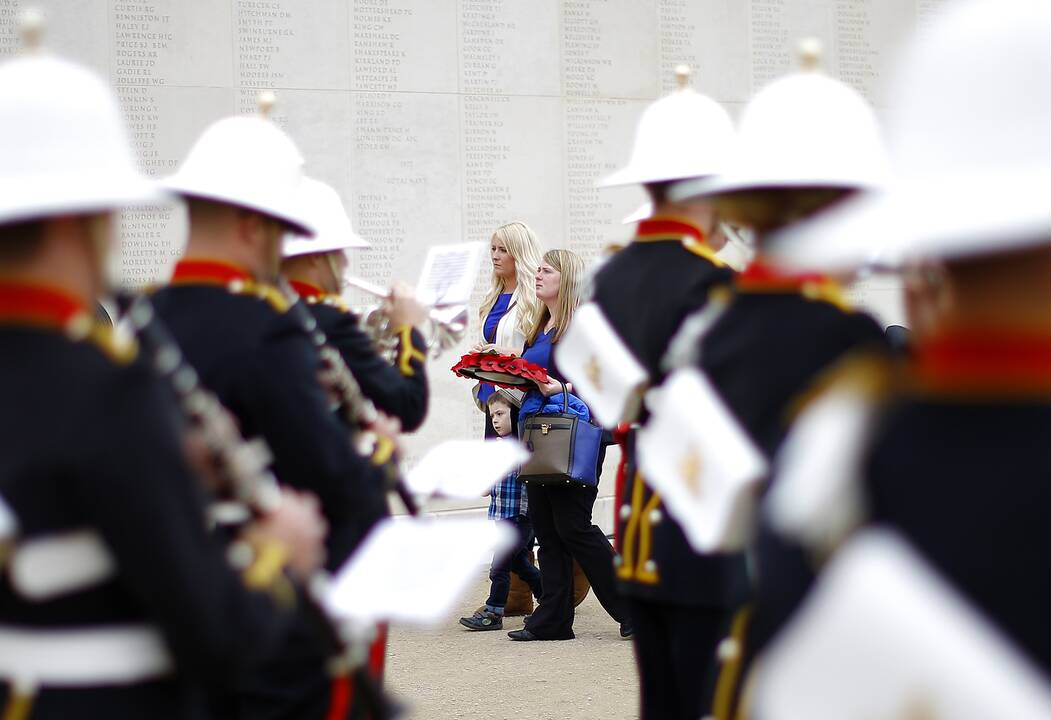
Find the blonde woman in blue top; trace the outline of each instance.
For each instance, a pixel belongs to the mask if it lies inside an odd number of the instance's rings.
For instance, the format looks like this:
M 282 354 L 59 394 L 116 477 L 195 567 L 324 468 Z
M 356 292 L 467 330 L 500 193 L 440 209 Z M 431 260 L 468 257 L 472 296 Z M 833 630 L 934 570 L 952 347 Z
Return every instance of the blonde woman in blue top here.
M 629 636 L 631 631 L 625 604 L 616 591 L 612 564 L 614 552 L 604 533 L 591 521 L 598 488 L 574 484 L 543 485 L 527 484 L 529 516 L 538 540 L 542 590 L 539 604 L 523 629 L 508 633 L 511 639 L 520 641 L 572 639 L 574 614 L 573 561 L 577 561 L 606 611 L 621 625 L 621 636 Z M 523 408 L 543 406 L 543 398 L 563 392 L 562 379 L 554 362 L 552 349 L 565 332 L 579 303 L 580 288 L 584 272 L 584 263 L 577 254 L 565 249 L 547 251 L 539 266 L 535 279 L 536 294 L 543 306 L 526 343 L 522 357 L 547 369 L 551 380 L 544 387 L 530 391 L 523 400 Z
M 505 355 L 521 355 L 526 339 L 540 311 L 540 303 L 536 296 L 534 277 L 541 260 L 542 251 L 536 236 L 529 226 L 521 222 L 512 222 L 496 229 L 491 239 L 490 255 L 493 269 L 490 287 L 480 307 L 480 316 L 484 339 L 472 349 L 476 352 L 494 350 Z M 476 404 L 485 415 L 485 437 L 494 437 L 487 403 L 495 388 L 487 383 L 479 383 L 474 389 Z

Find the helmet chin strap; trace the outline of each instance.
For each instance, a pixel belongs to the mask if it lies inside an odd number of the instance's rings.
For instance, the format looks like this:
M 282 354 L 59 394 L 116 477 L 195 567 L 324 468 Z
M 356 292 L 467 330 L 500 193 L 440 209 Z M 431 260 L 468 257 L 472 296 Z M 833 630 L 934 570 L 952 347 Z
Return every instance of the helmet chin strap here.
M 116 242 L 114 228 L 114 215 L 107 213 L 89 216 L 85 219 L 93 260 L 93 270 L 98 288 L 100 294 L 107 294 L 121 285 L 118 269 L 118 265 L 113 247 Z
M 280 281 L 285 231 L 278 222 L 268 222 L 267 229 L 268 234 L 267 241 L 267 256 L 264 262 L 266 277 L 261 279 L 266 282 L 277 285 Z
M 325 261 L 332 277 L 334 290 L 332 292 L 339 295 L 346 286 L 344 278 L 344 273 L 340 272 L 335 258 L 336 252 L 331 251 L 324 254 Z

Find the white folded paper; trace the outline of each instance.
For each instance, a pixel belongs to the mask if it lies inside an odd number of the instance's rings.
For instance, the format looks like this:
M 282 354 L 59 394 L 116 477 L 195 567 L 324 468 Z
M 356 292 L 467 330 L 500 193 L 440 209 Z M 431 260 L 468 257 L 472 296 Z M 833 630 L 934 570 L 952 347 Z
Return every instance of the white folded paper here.
M 512 439 L 493 440 L 449 441 L 432 448 L 406 476 L 406 484 L 411 493 L 427 496 L 438 495 L 449 498 L 464 499 L 477 498 L 491 489 L 496 483 L 526 460 L 530 455 L 521 443 Z
M 361 546 L 339 571 L 328 588 L 323 601 L 326 608 L 333 616 L 363 624 L 385 622 L 429 626 L 447 619 L 466 591 L 478 580 L 481 570 L 491 559 L 494 552 L 507 552 L 515 542 L 515 532 L 506 524 L 482 519 L 460 518 L 413 518 L 403 520 L 385 519 L 374 528 Z
M 640 408 L 642 395 L 648 378 L 647 373 L 620 338 L 596 304 L 588 303 L 579 308 L 565 334 L 555 348 L 557 364 L 563 374 L 573 384 L 575 393 L 588 404 L 594 418 L 605 427 L 612 428 L 620 424 L 634 421 Z
M 680 524 L 688 541 L 696 551 L 706 553 L 737 550 L 745 545 L 752 526 L 756 485 L 768 472 L 765 459 L 704 374 L 692 367 L 674 372 L 661 387 L 647 394 L 646 401 L 652 417 L 639 435 L 638 446 L 640 468 L 647 483 L 660 494 L 667 510 Z
M 468 303 L 477 278 L 483 247 L 481 242 L 468 242 L 455 244 L 431 246 L 426 257 L 416 289 L 417 296 L 421 303 L 430 306 L 464 305 Z
M 797 419 L 783 445 L 776 464 L 776 480 L 764 503 L 764 511 L 772 526 L 782 534 L 792 537 L 818 552 L 826 552 L 863 520 L 865 513 L 862 460 L 868 440 L 875 408 L 858 387 L 842 386 L 830 390 L 811 404 Z
M 837 553 L 795 619 L 786 627 L 758 663 L 753 706 L 757 720 L 988 720 L 992 718 L 1018 720 L 1045 720 L 1051 717 L 1051 693 L 1046 680 L 1019 651 L 899 536 L 889 531 L 866 531 L 852 540 Z

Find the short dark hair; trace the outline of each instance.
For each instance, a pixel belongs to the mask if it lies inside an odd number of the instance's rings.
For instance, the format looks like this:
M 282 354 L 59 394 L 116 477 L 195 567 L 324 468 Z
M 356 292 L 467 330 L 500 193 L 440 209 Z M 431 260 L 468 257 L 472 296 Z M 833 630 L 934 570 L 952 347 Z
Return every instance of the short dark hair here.
M 0 226 L 0 265 L 5 266 L 17 265 L 30 259 L 38 252 L 43 244 L 43 220 L 34 219 L 21 222 Z
M 668 198 L 668 192 L 674 183 L 668 181 L 645 183 L 644 188 L 654 207 L 662 204 L 666 202 Z

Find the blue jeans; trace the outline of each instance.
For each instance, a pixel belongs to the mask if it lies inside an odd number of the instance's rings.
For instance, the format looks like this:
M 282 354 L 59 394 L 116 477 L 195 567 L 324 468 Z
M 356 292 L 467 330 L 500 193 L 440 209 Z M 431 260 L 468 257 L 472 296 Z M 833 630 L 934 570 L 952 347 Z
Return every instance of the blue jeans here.
M 501 556 L 494 555 L 489 576 L 491 581 L 491 592 L 486 604 L 493 607 L 503 608 L 506 604 L 510 588 L 510 573 L 514 572 L 529 586 L 534 596 L 539 597 L 541 593 L 540 571 L 530 562 L 532 548 L 535 540 L 531 522 L 527 516 L 519 515 L 518 518 L 502 520 L 513 525 L 518 535 L 518 541 L 511 551 Z

